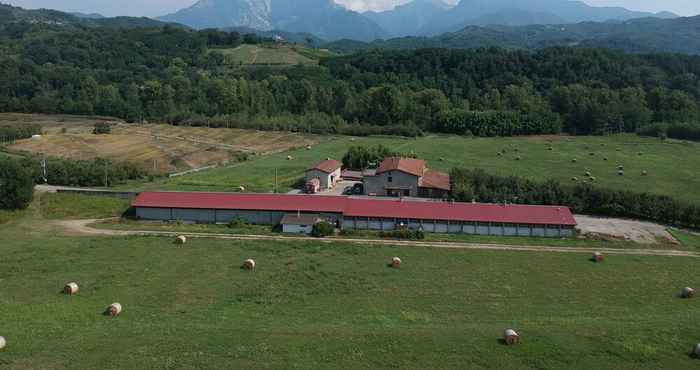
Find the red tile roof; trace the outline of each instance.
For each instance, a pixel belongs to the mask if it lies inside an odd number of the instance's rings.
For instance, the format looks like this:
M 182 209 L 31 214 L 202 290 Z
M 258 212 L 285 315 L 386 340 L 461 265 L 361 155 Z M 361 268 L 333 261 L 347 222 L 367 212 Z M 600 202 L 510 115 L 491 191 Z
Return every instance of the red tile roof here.
M 394 171 L 399 171 L 403 172 L 420 177 L 424 175 L 426 167 L 425 161 L 411 158 L 390 157 L 383 160 L 380 165 L 375 174 L 380 174 L 385 172 Z
M 436 202 L 428 201 L 394 200 L 332 196 L 307 195 L 253 194 L 166 192 L 143 192 L 135 199 L 132 206 L 146 208 L 168 208 L 277 211 L 284 212 L 338 213 L 350 217 L 392 218 L 472 222 L 485 222 L 575 226 L 576 222 L 569 208 L 552 206 L 508 205 Z
M 332 173 L 342 167 L 342 163 L 336 160 L 326 160 L 319 163 L 315 166 L 309 169 L 310 170 L 316 170 L 327 173 Z
M 434 170 L 430 169 L 426 169 L 424 176 L 420 179 L 418 187 L 439 189 L 449 191 L 451 188 L 450 182 L 450 178 L 449 174 Z

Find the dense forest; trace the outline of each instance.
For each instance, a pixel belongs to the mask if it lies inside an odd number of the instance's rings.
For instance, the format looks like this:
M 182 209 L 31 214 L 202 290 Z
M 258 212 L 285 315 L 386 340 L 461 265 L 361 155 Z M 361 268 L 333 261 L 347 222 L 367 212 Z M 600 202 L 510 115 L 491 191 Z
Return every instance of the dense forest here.
M 653 122 L 697 124 L 700 113 L 700 57 L 667 54 L 633 55 L 603 49 L 551 48 L 535 52 L 506 50 L 496 48 L 464 50 L 436 49 L 393 51 L 378 50 L 320 60 L 320 66 L 260 67 L 231 66 L 224 51 L 243 43 L 269 43 L 257 36 L 211 30 L 195 31 L 174 27 L 121 29 L 92 27 L 67 28 L 20 22 L 4 25 L 0 34 L 0 111 L 110 115 L 134 121 L 162 121 L 174 124 L 206 125 L 324 133 L 417 135 L 425 131 L 488 136 L 552 133 L 591 134 L 633 132 Z

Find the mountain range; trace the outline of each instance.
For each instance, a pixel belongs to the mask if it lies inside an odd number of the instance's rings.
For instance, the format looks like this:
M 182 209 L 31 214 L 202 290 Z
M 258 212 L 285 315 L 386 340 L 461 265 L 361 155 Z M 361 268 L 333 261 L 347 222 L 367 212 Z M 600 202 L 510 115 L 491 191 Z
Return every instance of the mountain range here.
M 646 17 L 665 18 L 677 18 L 675 14 L 667 12 L 655 13 L 633 11 L 619 7 L 593 7 L 581 1 L 559 0 L 462 0 L 454 7 L 440 0 L 416 0 L 387 11 L 358 13 L 347 9 L 331 0 L 200 0 L 192 6 L 158 19 L 179 23 L 195 28 L 247 27 L 259 30 L 281 29 L 292 32 L 311 33 L 326 40 L 349 39 L 368 41 L 384 38 L 407 36 L 431 36 L 446 32 L 454 32 L 470 25 L 503 25 L 510 26 L 564 24 L 592 21 L 599 22 L 613 21 L 617 22 Z
M 499 25 L 468 26 L 459 31 L 447 33 L 431 37 L 402 37 L 370 42 L 362 42 L 355 40 L 341 40 L 329 43 L 323 46 L 337 52 L 346 53 L 370 49 L 460 48 L 497 47 L 525 49 L 539 49 L 558 46 L 579 47 L 595 47 L 615 49 L 635 53 L 667 52 L 671 53 L 700 54 L 700 16 L 663 19 L 649 17 L 619 22 L 584 22 L 573 24 L 514 26 Z

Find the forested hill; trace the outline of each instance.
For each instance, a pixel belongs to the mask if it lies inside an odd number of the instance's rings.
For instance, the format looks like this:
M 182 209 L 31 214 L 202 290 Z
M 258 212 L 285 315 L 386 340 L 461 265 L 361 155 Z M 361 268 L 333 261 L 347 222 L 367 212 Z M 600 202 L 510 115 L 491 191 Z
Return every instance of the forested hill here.
M 601 49 L 551 48 L 536 51 L 493 49 L 436 49 L 368 52 L 344 57 L 316 56 L 306 48 L 307 58 L 320 58 L 320 64 L 261 67 L 232 62 L 231 57 L 242 43 L 257 43 L 256 47 L 280 50 L 274 43 L 254 37 L 212 30 L 197 31 L 174 28 L 127 29 L 87 27 L 66 28 L 24 23 L 0 33 L 0 111 L 100 115 L 169 123 L 301 131 L 321 133 L 418 135 L 425 131 L 487 136 L 557 133 L 590 134 L 634 131 L 653 122 L 697 122 L 700 117 L 700 57 L 668 54 L 635 55 Z
M 612 48 L 628 52 L 641 53 L 663 52 L 693 54 L 700 54 L 700 16 L 669 19 L 644 18 L 621 22 L 587 22 L 575 24 L 551 25 L 537 25 L 513 27 L 509 26 L 469 26 L 458 32 L 448 33 L 433 37 L 404 37 L 365 43 L 352 40 L 341 40 L 324 46 L 334 51 L 347 53 L 362 50 L 378 48 L 385 49 L 454 48 L 500 47 L 509 48 L 538 49 L 555 46 L 572 46 Z
M 0 3 L 0 28 L 5 28 L 19 24 L 40 24 L 72 28 L 77 26 L 123 28 L 163 27 L 167 24 L 176 27 L 185 28 L 185 26 L 173 23 L 167 23 L 143 17 L 99 17 L 95 15 L 87 15 L 73 14 L 47 9 L 29 10 Z

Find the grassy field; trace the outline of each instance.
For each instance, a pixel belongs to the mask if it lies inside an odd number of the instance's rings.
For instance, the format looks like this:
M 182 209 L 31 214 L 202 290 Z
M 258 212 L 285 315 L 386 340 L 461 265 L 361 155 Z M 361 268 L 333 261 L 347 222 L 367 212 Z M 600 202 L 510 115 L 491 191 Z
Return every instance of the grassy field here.
M 145 189 L 191 190 L 204 191 L 230 191 L 242 184 L 252 191 L 271 192 L 274 188 L 276 171 L 280 191 L 286 191 L 303 176 L 304 170 L 319 161 L 328 157 L 339 160 L 351 145 L 370 145 L 382 144 L 402 153 L 412 153 L 428 161 L 429 166 L 437 169 L 448 170 L 454 167 L 481 168 L 498 175 L 516 175 L 536 180 L 555 179 L 571 183 L 574 176 L 582 180 L 586 171 L 590 171 L 596 179 L 596 184 L 604 187 L 670 195 L 681 199 L 700 202 L 700 178 L 697 174 L 697 165 L 700 161 L 700 143 L 694 143 L 642 138 L 632 135 L 603 137 L 533 137 L 511 138 L 468 138 L 452 136 L 433 136 L 411 139 L 377 137 L 352 139 L 345 137 L 336 137 L 314 146 L 311 150 L 299 149 L 257 158 L 247 162 L 166 181 L 149 184 L 133 185 Z M 618 175 L 618 164 L 625 167 L 625 176 Z M 504 156 L 496 155 L 503 149 L 508 150 Z M 642 176 L 642 171 L 647 171 L 648 176 Z M 551 143 L 553 150 L 547 150 Z M 294 160 L 286 160 L 291 155 Z
M 240 65 L 316 65 L 318 62 L 317 58 L 312 58 L 320 54 L 305 51 L 306 47 L 286 45 L 277 46 L 269 45 L 246 45 L 248 44 L 231 49 L 214 49 L 224 54 L 228 64 L 233 66 Z
M 281 132 L 265 132 L 235 129 L 217 129 L 202 127 L 187 127 L 150 124 L 146 125 L 118 123 L 110 135 L 93 135 L 92 130 L 96 119 L 69 116 L 22 115 L 0 115 L 0 122 L 30 122 L 43 124 L 44 135 L 39 139 L 20 140 L 8 149 L 18 152 L 43 153 L 52 156 L 74 159 L 90 159 L 98 157 L 134 163 L 148 169 L 154 169 L 158 172 L 173 172 L 233 161 L 241 154 L 269 154 L 315 143 L 324 138 Z
M 39 199 L 41 213 L 44 218 L 49 219 L 92 219 L 116 217 L 120 217 L 127 211 L 131 204 L 131 200 L 118 198 L 60 193 L 42 194 Z
M 677 296 L 683 286 L 700 286 L 696 259 L 624 256 L 609 257 L 603 265 L 589 262 L 588 255 L 572 254 L 444 250 L 298 242 L 227 241 L 198 239 L 178 248 L 167 238 L 125 237 L 69 237 L 42 220 L 36 204 L 28 211 L 18 214 L 18 218 L 0 226 L 1 256 L 0 333 L 9 343 L 0 354 L 0 367 L 10 369 L 44 368 L 105 369 L 144 368 L 431 368 L 688 369 L 698 364 L 688 356 L 693 345 L 700 341 L 699 300 L 679 300 Z M 523 343 L 509 348 L 498 341 L 504 328 L 519 329 Z M 125 311 L 113 320 L 100 314 L 112 302 L 121 302 Z M 65 282 L 76 281 L 82 286 L 79 294 L 70 298 L 59 293 Z M 256 272 L 242 271 L 239 266 L 245 258 L 256 259 Z M 387 268 L 386 263 L 395 255 L 405 262 L 400 270 Z

